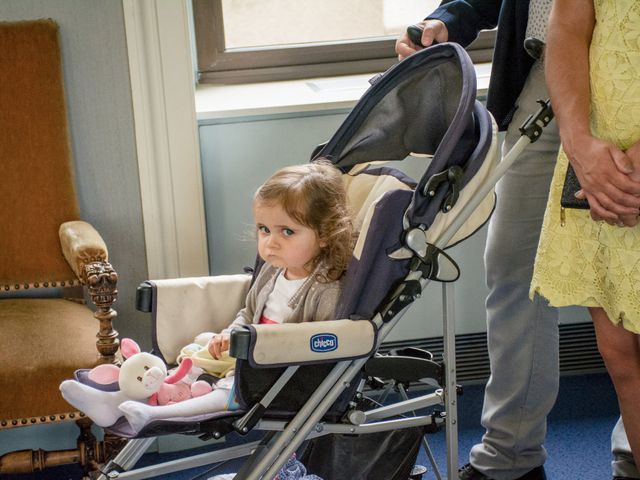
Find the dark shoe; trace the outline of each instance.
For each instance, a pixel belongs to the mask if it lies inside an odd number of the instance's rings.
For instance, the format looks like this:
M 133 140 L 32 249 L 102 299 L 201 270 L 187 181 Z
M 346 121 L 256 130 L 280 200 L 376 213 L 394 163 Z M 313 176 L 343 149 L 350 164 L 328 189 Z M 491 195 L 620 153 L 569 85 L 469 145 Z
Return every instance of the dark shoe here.
M 459 480 L 492 480 L 491 478 L 479 472 L 470 464 L 467 464 L 458 469 L 458 476 Z M 514 480 L 546 480 L 546 475 L 543 466 L 538 466 Z
M 468 463 L 459 468 L 458 473 L 458 479 L 461 480 L 491 480 L 491 479 L 478 471 L 469 463 Z
M 515 480 L 545 480 L 547 479 L 545 471 L 543 466 L 538 466 L 521 476 Z
M 614 479 L 612 480 L 638 480 L 631 477 L 618 476 L 616 476 L 612 478 Z

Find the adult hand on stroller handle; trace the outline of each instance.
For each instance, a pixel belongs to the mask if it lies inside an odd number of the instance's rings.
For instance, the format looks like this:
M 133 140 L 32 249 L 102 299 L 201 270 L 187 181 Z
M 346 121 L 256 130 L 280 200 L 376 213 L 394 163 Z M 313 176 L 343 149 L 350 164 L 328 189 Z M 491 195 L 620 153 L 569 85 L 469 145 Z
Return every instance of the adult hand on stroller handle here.
M 442 21 L 434 19 L 428 19 L 409 26 L 404 33 L 400 36 L 396 42 L 396 52 L 400 60 L 405 58 L 417 51 L 435 44 L 448 41 L 448 31 L 446 26 Z
M 424 29 L 419 25 L 415 24 L 407 27 L 407 34 L 410 40 L 416 45 L 420 47 L 425 47 L 422 43 L 422 36 Z M 437 43 L 435 40 L 433 43 Z
M 427 19 L 407 27 L 407 34 L 410 40 L 417 46 L 424 48 L 440 43 L 448 42 L 449 38 L 449 34 L 447 26 L 443 21 L 436 19 Z

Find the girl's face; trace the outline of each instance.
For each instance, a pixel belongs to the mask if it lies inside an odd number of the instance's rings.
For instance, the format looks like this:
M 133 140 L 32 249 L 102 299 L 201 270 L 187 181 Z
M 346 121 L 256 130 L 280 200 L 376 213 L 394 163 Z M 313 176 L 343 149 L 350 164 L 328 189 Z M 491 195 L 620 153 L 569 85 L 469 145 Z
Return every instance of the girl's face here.
M 280 205 L 276 203 L 255 202 L 253 208 L 257 231 L 258 245 L 258 253 L 266 262 L 276 267 L 284 268 L 286 279 L 298 279 L 306 277 L 311 273 L 308 269 L 309 262 L 319 255 L 321 247 L 315 231 L 309 227 L 300 224 L 290 217 Z

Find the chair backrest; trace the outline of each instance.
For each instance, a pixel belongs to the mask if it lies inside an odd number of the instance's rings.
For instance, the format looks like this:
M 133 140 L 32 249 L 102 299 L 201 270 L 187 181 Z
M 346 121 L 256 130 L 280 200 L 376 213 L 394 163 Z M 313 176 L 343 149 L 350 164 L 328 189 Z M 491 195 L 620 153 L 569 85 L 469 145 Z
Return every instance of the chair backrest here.
M 57 24 L 50 19 L 9 23 L 0 21 L 0 130 L 2 137 L 0 144 L 0 219 L 2 230 L 0 237 L 0 289 L 7 290 L 32 286 L 51 286 L 55 283 L 75 279 L 73 273 L 62 255 L 58 233 L 59 225 L 66 221 L 80 219 L 71 165 L 71 148 L 69 138 Z

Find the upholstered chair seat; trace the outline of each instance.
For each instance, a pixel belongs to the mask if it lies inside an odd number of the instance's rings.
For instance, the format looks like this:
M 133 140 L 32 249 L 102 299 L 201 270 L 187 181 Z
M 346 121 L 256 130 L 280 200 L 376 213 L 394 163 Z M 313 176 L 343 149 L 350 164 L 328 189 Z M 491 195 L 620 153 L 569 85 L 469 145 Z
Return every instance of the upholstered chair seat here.
M 0 370 L 0 384 L 11 387 L 0 395 L 0 410 L 3 422 L 30 424 L 51 420 L 46 414 L 63 414 L 70 411 L 70 407 L 57 392 L 59 384 L 65 379 L 72 378 L 74 371 L 80 366 L 93 367 L 99 360 L 94 342 L 86 343 L 78 340 L 96 337 L 96 322 L 85 306 L 69 300 L 52 298 L 48 299 L 4 299 L 1 303 L 0 314 L 3 336 L 7 341 L 3 342 L 3 366 Z M 74 334 L 60 337 L 53 336 L 52 332 L 70 331 Z

